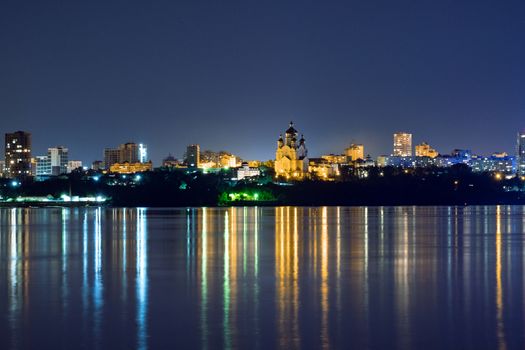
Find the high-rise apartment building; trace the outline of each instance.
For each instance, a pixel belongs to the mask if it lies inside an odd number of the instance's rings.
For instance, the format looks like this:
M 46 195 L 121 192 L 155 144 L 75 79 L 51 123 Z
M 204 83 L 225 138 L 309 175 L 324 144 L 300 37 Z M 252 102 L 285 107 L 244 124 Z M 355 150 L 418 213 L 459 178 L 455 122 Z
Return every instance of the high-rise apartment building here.
M 139 162 L 142 163 L 146 163 L 148 159 L 147 158 L 147 149 L 146 145 L 145 145 L 141 143 L 138 148 L 139 156 Z
M 105 169 L 109 170 L 112 165 L 119 163 L 119 164 L 128 163 L 132 164 L 137 163 L 143 163 L 147 162 L 147 147 L 143 144 L 139 144 L 128 142 L 129 143 L 121 144 L 117 149 L 107 148 L 104 151 L 104 163 Z
M 188 146 L 187 147 L 185 158 L 185 161 L 188 167 L 191 167 L 198 168 L 200 164 L 200 146 L 197 144 L 193 144 Z
M 362 144 L 352 144 L 347 148 L 345 150 L 345 154 L 347 158 L 352 161 L 355 161 L 359 159 L 364 159 L 364 145 Z
M 31 134 L 23 131 L 18 131 L 5 134 L 5 168 L 8 177 L 13 178 L 31 176 Z
M 135 143 L 124 143 L 126 144 L 121 144 L 119 147 L 119 163 L 139 163 L 140 158 L 139 149 L 139 145 Z
M 416 157 L 427 157 L 434 158 L 438 156 L 439 154 L 436 150 L 431 147 L 428 143 L 424 142 L 415 146 L 415 153 Z
M 54 176 L 67 173 L 68 157 L 68 148 L 61 146 L 56 147 L 48 149 L 48 157 L 50 158 L 51 168 L 51 174 Z
M 412 134 L 403 132 L 399 132 L 394 134 L 393 152 L 393 156 L 410 157 L 412 156 Z
M 117 163 L 119 163 L 120 151 L 119 149 L 115 149 L 107 148 L 105 149 L 104 150 L 104 168 L 108 170 L 109 170 L 111 166 Z
M 34 173 L 37 176 L 56 176 L 67 173 L 68 167 L 68 148 L 61 146 L 57 146 L 59 147 L 48 148 L 48 154 L 45 156 L 36 156 L 36 169 Z
M 525 175 L 525 131 L 521 132 L 519 132 L 517 138 L 517 169 L 518 175 L 523 176 Z

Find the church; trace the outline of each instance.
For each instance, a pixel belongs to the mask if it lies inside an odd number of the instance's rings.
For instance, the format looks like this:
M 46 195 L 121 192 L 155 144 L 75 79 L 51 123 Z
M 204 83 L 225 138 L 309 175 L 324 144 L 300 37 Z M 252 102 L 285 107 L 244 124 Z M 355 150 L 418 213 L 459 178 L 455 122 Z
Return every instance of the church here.
M 301 134 L 301 140 L 297 140 L 298 133 L 293 126 L 293 122 L 290 122 L 289 128 L 286 130 L 284 140 L 281 134 L 277 142 L 277 146 L 275 162 L 274 166 L 276 177 L 280 177 L 288 179 L 304 179 L 307 175 L 309 162 L 307 156 L 307 151 L 304 138 Z

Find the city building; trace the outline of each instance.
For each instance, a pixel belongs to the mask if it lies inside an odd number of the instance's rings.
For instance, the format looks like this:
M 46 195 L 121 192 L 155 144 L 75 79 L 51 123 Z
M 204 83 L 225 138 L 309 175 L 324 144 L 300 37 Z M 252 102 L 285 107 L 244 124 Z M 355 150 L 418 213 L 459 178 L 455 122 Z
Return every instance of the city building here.
M 91 169 L 95 171 L 98 171 L 103 170 L 104 166 L 104 162 L 100 160 L 96 160 L 92 162 Z
M 139 162 L 142 163 L 148 162 L 147 161 L 147 149 L 146 145 L 145 145 L 141 143 L 138 147 L 139 158 Z
M 377 165 L 380 167 L 390 166 L 394 167 L 407 168 L 430 167 L 436 164 L 434 158 L 427 157 L 423 157 L 405 156 L 407 157 L 399 156 L 381 156 L 377 158 Z
M 377 157 L 376 162 L 377 166 L 380 167 L 386 167 L 388 164 L 388 160 L 389 156 L 385 155 L 381 155 Z
M 257 160 L 247 160 L 246 162 L 248 163 L 249 167 L 258 168 L 262 165 L 263 165 L 261 161 Z M 273 169 L 273 166 L 272 167 Z
M 376 166 L 376 164 L 370 155 L 368 155 L 363 159 L 357 159 L 355 162 L 355 167 L 358 168 L 366 168 Z
M 119 163 L 120 157 L 120 151 L 121 150 L 117 149 L 106 148 L 105 150 L 104 148 L 104 168 L 106 169 L 110 169 L 110 167 L 114 164 Z
M 61 146 L 56 146 L 58 147 L 48 148 L 48 156 L 50 160 L 51 166 L 51 174 L 55 176 L 58 175 L 67 173 L 68 157 L 68 148 Z
M 454 149 L 452 152 L 452 156 L 458 159 L 460 163 L 468 164 L 470 161 L 472 157 L 472 153 L 471 150 L 463 149 Z
M 222 154 L 220 158 L 220 167 L 225 168 L 232 168 L 237 166 L 237 157 L 233 155 L 229 154 Z
M 150 160 L 149 162 L 141 163 L 140 162 L 132 163 L 127 162 L 121 163 L 117 163 L 113 164 L 110 168 L 110 172 L 114 173 L 125 174 L 130 174 L 140 172 L 151 171 L 153 168 L 152 163 Z
M 71 173 L 74 169 L 75 170 L 79 168 L 82 168 L 82 161 L 75 160 L 73 161 L 68 161 L 67 166 L 67 173 Z
M 277 142 L 276 157 L 274 165 L 275 172 L 277 177 L 280 177 L 296 179 L 302 179 L 307 175 L 309 163 L 307 155 L 307 150 L 304 137 L 302 135 L 300 140 L 297 140 L 298 133 L 293 126 L 293 122 L 290 122 L 289 128 L 286 130 L 284 140 L 281 134 Z
M 394 134 L 393 139 L 394 137 L 393 148 L 393 156 L 404 157 L 412 157 L 412 134 L 403 132 L 399 132 Z
M 182 163 L 181 165 L 182 162 L 177 159 L 170 154 L 165 158 L 163 160 L 162 167 L 172 168 L 181 167 Z
M 4 160 L 0 160 L 0 177 L 2 177 L 6 176 L 5 162 Z
M 496 153 L 489 157 L 477 156 L 472 156 L 470 160 L 468 165 L 471 167 L 473 172 L 496 172 L 508 175 L 515 174 L 517 170 L 517 161 L 516 157 L 506 155 L 506 153 Z
M 37 156 L 34 158 L 33 165 L 33 176 L 36 176 L 37 180 L 43 177 L 47 177 L 51 176 L 51 162 L 50 158 L 46 155 L 47 156 Z
M 61 146 L 56 146 L 58 147 L 48 148 L 48 154 L 45 156 L 36 156 L 36 169 L 34 173 L 37 177 L 53 176 L 57 176 L 68 172 L 68 148 Z
M 236 179 L 238 180 L 242 180 L 245 178 L 255 177 L 260 175 L 260 170 L 257 168 L 251 168 L 247 162 L 243 162 L 241 167 L 237 169 L 236 174 Z
M 119 146 L 119 158 L 118 162 L 121 163 L 140 163 L 141 156 L 138 144 L 130 142 L 126 143 Z
M 517 171 L 519 176 L 525 176 L 525 131 L 521 132 L 519 132 L 517 136 L 517 152 L 516 156 L 517 162 Z
M 348 158 L 349 161 L 356 161 L 359 159 L 364 159 L 364 145 L 362 144 L 352 144 L 347 148 L 345 150 L 345 154 Z
M 117 149 L 107 148 L 104 151 L 104 166 L 106 170 L 110 169 L 112 165 L 119 163 L 145 163 L 147 160 L 147 147 L 143 144 L 139 144 L 130 142 L 119 145 Z
M 31 176 L 31 134 L 23 131 L 17 131 L 15 132 L 5 134 L 5 167 L 8 178 L 18 178 Z
M 339 164 L 335 163 L 332 163 L 328 160 L 324 158 L 309 158 L 309 165 L 308 172 L 315 178 L 322 180 L 331 180 L 336 177 L 340 175 Z
M 416 157 L 425 157 L 436 158 L 439 154 L 436 150 L 431 147 L 428 143 L 424 142 L 415 146 L 415 153 Z
M 197 168 L 201 167 L 200 166 L 200 145 L 198 144 L 194 144 L 187 146 L 185 157 L 185 163 L 186 163 L 188 167 Z
M 323 155 L 320 157 L 328 161 L 329 163 L 334 164 L 346 164 L 347 162 L 347 156 L 345 155 L 340 155 L 331 154 L 327 155 Z

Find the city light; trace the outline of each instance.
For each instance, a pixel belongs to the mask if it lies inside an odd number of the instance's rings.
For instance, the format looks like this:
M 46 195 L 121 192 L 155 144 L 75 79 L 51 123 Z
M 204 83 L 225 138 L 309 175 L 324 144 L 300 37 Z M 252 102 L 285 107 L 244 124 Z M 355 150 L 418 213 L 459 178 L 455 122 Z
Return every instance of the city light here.
M 139 144 L 139 162 L 141 163 L 145 163 L 147 159 L 147 149 L 143 143 Z

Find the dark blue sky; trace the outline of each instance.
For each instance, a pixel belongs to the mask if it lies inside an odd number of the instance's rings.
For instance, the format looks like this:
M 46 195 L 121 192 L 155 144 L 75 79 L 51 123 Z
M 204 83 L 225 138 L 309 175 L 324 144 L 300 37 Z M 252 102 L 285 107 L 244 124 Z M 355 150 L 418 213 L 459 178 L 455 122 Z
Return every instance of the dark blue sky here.
M 441 152 L 448 152 L 453 148 L 470 148 L 481 154 L 500 150 L 513 152 L 516 132 L 525 128 L 525 7 L 524 1 L 299 1 L 295 2 L 277 1 L 33 1 L 3 0 L 0 6 L 0 133 L 21 129 L 33 132 L 34 154 L 44 153 L 48 146 L 62 144 L 70 147 L 70 158 L 90 161 L 102 158 L 102 148 L 132 140 L 148 144 L 152 158 L 157 163 L 169 152 L 181 157 L 186 144 L 200 142 L 202 149 L 228 150 L 247 159 L 273 159 L 276 140 L 291 118 L 305 135 L 311 155 L 342 151 L 351 141 L 365 143 L 365 152 L 374 155 L 390 153 L 393 131 L 404 130 L 414 133 L 414 142 L 427 141 Z

